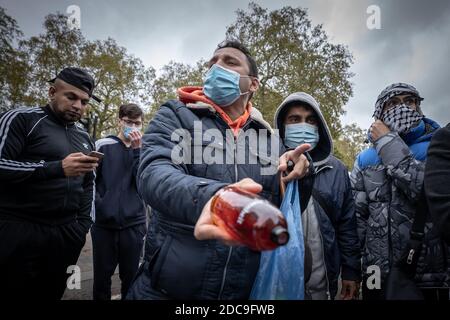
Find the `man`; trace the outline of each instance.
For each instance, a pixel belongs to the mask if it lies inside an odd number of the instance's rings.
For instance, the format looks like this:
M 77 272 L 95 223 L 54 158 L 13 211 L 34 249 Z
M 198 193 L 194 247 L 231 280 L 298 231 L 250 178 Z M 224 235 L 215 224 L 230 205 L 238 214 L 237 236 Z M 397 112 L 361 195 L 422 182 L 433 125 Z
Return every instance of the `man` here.
M 427 201 L 433 224 L 436 226 L 437 237 L 444 240 L 440 244 L 447 253 L 447 276 L 444 282 L 447 288 L 442 288 L 435 290 L 435 299 L 446 301 L 450 299 L 449 289 L 450 283 L 450 191 L 450 123 L 445 127 L 438 130 L 432 138 L 428 151 L 428 156 L 425 168 L 424 184 Z
M 5 113 L 0 117 L 0 242 L 0 294 L 2 299 L 60 299 L 66 287 L 66 280 L 72 270 L 67 267 L 76 264 L 92 221 L 90 216 L 94 193 L 94 170 L 97 166 L 97 158 L 86 155 L 94 148 L 88 133 L 77 123 L 85 112 L 91 97 L 99 101 L 92 93 L 95 85 L 92 77 L 86 71 L 76 68 L 65 68 L 52 80 L 48 93 L 50 101 L 48 105 L 42 108 L 18 108 Z
M 426 195 L 428 202 L 429 209 L 433 218 L 433 222 L 437 227 L 441 236 L 446 240 L 447 244 L 450 244 L 450 162 L 450 123 L 445 127 L 438 130 L 432 139 L 428 151 L 428 157 L 425 169 L 425 185 Z
M 143 138 L 143 147 L 138 174 L 138 183 L 141 194 L 154 211 L 147 234 L 145 259 L 128 294 L 128 299 L 248 299 L 258 269 L 260 254 L 243 246 L 235 247 L 226 245 L 212 238 L 230 240 L 225 232 L 211 223 L 210 200 L 218 190 L 233 183 L 249 191 L 256 192 L 278 205 L 279 199 L 277 167 L 272 165 L 280 161 L 280 171 L 286 171 L 288 160 L 295 163 L 294 169 L 283 180 L 297 179 L 305 174 L 308 164 L 301 148 L 285 153 L 279 158 L 280 147 L 278 138 L 273 136 L 271 128 L 250 102 L 252 95 L 257 91 L 259 83 L 256 63 L 244 46 L 236 41 L 227 41 L 219 45 L 209 63 L 210 68 L 205 77 L 203 87 L 183 87 L 178 90 L 179 100 L 171 100 L 162 105 L 149 126 Z M 246 134 L 257 133 L 261 136 L 255 140 Z M 180 147 L 183 143 L 188 148 L 181 148 L 184 156 L 179 159 Z
M 280 134 L 286 148 L 294 148 L 307 142 L 311 147 L 308 152 L 313 162 L 314 170 L 305 178 L 299 181 L 299 192 L 301 191 L 301 212 L 298 212 L 302 217 L 305 240 L 305 299 L 321 300 L 335 297 L 338 289 L 338 278 L 340 273 L 342 278 L 341 299 L 349 300 L 357 296 L 361 273 L 360 256 L 357 228 L 353 197 L 347 170 L 343 163 L 332 155 L 333 143 L 327 124 L 321 112 L 318 102 L 311 95 L 302 92 L 289 95 L 278 108 L 275 114 L 275 127 L 280 129 Z
M 416 211 L 416 202 L 422 190 L 427 149 L 432 136 L 439 127 L 437 123 L 423 115 L 420 104 L 423 99 L 413 86 L 403 83 L 395 83 L 384 89 L 377 98 L 374 115 L 375 121 L 369 129 L 369 139 L 373 146 L 358 155 L 351 175 L 351 180 L 354 191 L 359 235 L 363 257 L 363 299 L 384 299 L 384 282 L 392 265 L 401 257 L 410 237 L 410 232 Z M 440 287 L 446 276 L 446 269 L 441 265 L 443 250 L 434 251 L 424 248 L 420 257 L 416 280 L 419 287 Z M 425 237 L 427 243 L 433 242 L 435 237 L 430 230 Z M 381 287 L 377 287 L 375 277 L 381 273 Z
M 94 283 L 93 298 L 97 300 L 111 300 L 111 277 L 114 273 L 117 265 L 119 265 L 119 276 L 122 282 L 121 289 L 122 299 L 125 297 L 131 282 L 138 268 L 146 227 L 146 218 L 144 204 L 137 191 L 136 176 L 141 146 L 141 131 L 143 120 L 143 112 L 137 104 L 126 104 L 119 107 L 118 122 L 119 131 L 118 136 L 111 135 L 96 142 L 96 149 L 105 155 L 97 170 L 96 179 L 95 221 L 91 230 L 93 249 L 94 275 Z

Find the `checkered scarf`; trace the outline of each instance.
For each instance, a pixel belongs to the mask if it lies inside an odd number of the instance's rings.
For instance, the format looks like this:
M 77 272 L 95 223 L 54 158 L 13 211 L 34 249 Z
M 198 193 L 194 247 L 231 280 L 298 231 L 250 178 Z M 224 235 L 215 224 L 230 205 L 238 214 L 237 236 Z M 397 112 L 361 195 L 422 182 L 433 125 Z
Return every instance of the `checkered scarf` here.
M 400 133 L 406 133 L 420 121 L 425 117 L 418 112 L 410 108 L 404 104 L 395 107 L 388 110 L 382 114 L 381 119 L 391 130 Z
M 373 116 L 376 119 L 381 119 L 384 106 L 387 101 L 391 98 L 398 95 L 411 94 L 417 97 L 418 99 L 417 111 L 422 115 L 422 111 L 420 108 L 420 102 L 424 99 L 420 95 L 416 88 L 411 85 L 404 83 L 394 83 L 385 88 L 379 95 L 375 104 L 375 110 Z

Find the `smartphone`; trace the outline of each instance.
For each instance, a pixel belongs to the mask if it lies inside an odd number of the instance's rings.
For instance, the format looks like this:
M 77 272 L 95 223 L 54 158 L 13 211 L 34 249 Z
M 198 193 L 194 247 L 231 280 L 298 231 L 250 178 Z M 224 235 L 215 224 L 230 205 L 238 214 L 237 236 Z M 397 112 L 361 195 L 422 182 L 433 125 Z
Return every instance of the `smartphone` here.
M 104 154 L 100 152 L 96 151 L 92 151 L 88 154 L 87 155 L 91 157 L 95 157 L 99 159 L 100 161 L 103 158 Z

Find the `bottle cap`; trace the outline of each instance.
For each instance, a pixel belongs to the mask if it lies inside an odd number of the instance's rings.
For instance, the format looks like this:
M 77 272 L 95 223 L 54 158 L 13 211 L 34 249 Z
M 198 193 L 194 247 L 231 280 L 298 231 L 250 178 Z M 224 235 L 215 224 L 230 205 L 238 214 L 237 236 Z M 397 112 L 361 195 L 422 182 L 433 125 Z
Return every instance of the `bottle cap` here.
M 287 229 L 281 226 L 277 226 L 272 230 L 271 235 L 271 240 L 275 243 L 279 245 L 286 245 L 289 240 L 289 234 Z

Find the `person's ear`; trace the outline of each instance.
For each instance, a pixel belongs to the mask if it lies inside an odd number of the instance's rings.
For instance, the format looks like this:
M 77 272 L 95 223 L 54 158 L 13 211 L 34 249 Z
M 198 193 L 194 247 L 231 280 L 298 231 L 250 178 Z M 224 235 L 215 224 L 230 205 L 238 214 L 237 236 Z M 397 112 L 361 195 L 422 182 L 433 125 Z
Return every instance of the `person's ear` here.
M 251 77 L 250 80 L 251 78 L 251 84 L 249 90 L 250 91 L 253 93 L 254 93 L 258 90 L 259 86 L 259 79 L 255 77 Z
M 49 90 L 48 91 L 48 95 L 50 100 L 54 100 L 54 97 L 56 92 L 56 88 L 54 86 L 50 86 Z

